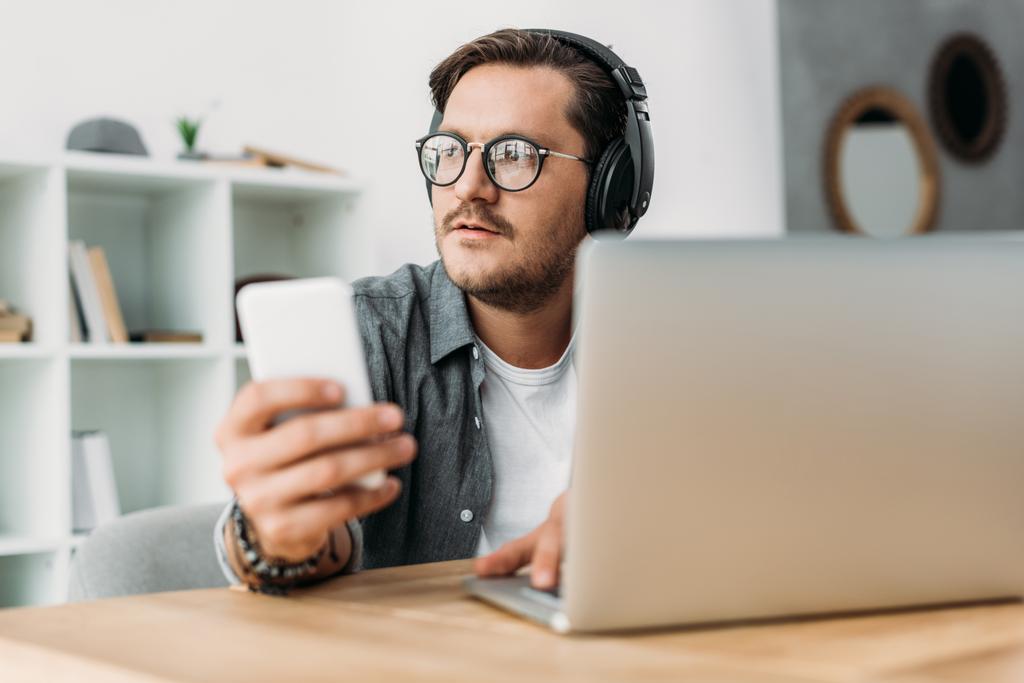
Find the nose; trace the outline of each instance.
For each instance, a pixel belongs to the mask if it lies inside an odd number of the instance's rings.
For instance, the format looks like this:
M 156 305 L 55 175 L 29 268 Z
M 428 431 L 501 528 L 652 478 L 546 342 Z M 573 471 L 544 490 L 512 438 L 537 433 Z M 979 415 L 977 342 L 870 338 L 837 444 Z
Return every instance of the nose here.
M 489 179 L 484 167 L 482 149 L 474 146 L 470 148 L 467 158 L 465 170 L 455 185 L 456 196 L 462 201 L 468 203 L 474 200 L 482 200 L 488 203 L 493 203 L 497 201 L 500 189 Z

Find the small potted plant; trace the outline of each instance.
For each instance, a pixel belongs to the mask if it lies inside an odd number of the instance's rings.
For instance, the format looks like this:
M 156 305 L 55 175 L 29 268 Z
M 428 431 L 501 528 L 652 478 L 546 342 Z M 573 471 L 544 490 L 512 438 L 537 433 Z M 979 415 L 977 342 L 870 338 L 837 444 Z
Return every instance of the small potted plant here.
M 181 115 L 176 121 L 176 126 L 184 144 L 185 150 L 178 155 L 178 159 L 187 159 L 200 160 L 206 157 L 204 154 L 195 150 L 195 145 L 202 122 L 202 118 L 192 119 Z

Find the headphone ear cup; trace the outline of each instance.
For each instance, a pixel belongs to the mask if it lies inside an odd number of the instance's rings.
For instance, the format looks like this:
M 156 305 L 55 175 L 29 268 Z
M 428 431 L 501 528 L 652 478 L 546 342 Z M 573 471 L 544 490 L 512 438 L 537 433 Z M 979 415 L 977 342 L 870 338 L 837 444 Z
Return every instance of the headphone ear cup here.
M 607 146 L 595 165 L 592 172 L 586 201 L 585 214 L 587 233 L 610 231 L 622 235 L 627 235 L 635 223 L 630 214 L 630 200 L 632 195 L 634 180 L 634 171 L 632 157 L 624 139 L 620 137 L 614 140 Z
M 438 131 L 443 118 L 443 113 L 436 109 L 433 113 L 429 129 L 429 133 L 432 134 Z M 432 191 L 433 187 L 429 180 L 425 180 L 425 185 L 429 203 L 432 207 Z

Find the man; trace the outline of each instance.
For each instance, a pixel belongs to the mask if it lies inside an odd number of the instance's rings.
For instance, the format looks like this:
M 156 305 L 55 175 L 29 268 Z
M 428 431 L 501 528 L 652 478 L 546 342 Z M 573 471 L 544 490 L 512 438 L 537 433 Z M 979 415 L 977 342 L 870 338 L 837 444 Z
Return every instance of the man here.
M 585 236 L 584 205 L 593 161 L 610 140 L 623 134 L 627 107 L 619 90 L 602 68 L 575 49 L 548 36 L 510 29 L 499 31 L 464 45 L 435 68 L 430 78 L 433 100 L 443 117 L 437 133 L 417 141 L 422 171 L 430 183 L 439 261 L 425 267 L 406 265 L 390 276 L 354 282 L 355 299 L 376 405 L 343 410 L 344 388 L 313 378 L 247 384 L 240 392 L 216 432 L 225 478 L 237 496 L 216 530 L 218 550 L 226 573 L 260 591 L 368 568 L 479 556 L 474 569 L 481 575 L 508 574 L 530 563 L 533 586 L 547 590 L 557 584 L 575 416 L 572 309 L 575 254 Z M 393 471 L 384 486 L 370 492 L 352 484 L 363 475 L 380 468 Z M 302 408 L 325 409 L 270 426 L 276 414 Z

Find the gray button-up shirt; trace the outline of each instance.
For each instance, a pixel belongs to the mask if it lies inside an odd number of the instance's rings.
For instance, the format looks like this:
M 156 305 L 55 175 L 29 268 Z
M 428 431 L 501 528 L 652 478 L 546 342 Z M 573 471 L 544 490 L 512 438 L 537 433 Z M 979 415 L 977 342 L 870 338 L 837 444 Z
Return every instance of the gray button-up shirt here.
M 473 557 L 491 499 L 494 478 L 490 453 L 483 430 L 480 389 L 485 373 L 467 310 L 464 293 L 453 284 L 439 260 L 427 266 L 405 265 L 390 276 L 364 278 L 353 283 L 355 306 L 366 355 L 374 400 L 395 402 L 405 410 L 405 427 L 418 441 L 418 456 L 410 465 L 393 472 L 404 484 L 400 496 L 392 505 L 361 520 L 351 520 L 348 525 L 353 541 L 353 553 L 343 572 L 382 567 Z M 238 583 L 228 563 L 222 534 L 231 508 L 229 504 L 215 527 L 214 541 L 220 565 L 229 582 Z
M 389 276 L 364 278 L 353 283 L 356 309 L 367 358 L 371 386 L 375 400 L 395 402 L 405 410 L 405 429 L 418 441 L 418 456 L 410 465 L 394 472 L 404 486 L 395 503 L 361 521 L 362 534 L 353 533 L 355 542 L 362 542 L 361 567 L 374 568 L 473 557 L 492 495 L 493 473 L 491 458 L 482 425 L 480 387 L 485 375 L 483 359 L 473 352 L 475 339 L 464 294 L 449 278 L 440 260 L 425 267 L 407 264 Z

